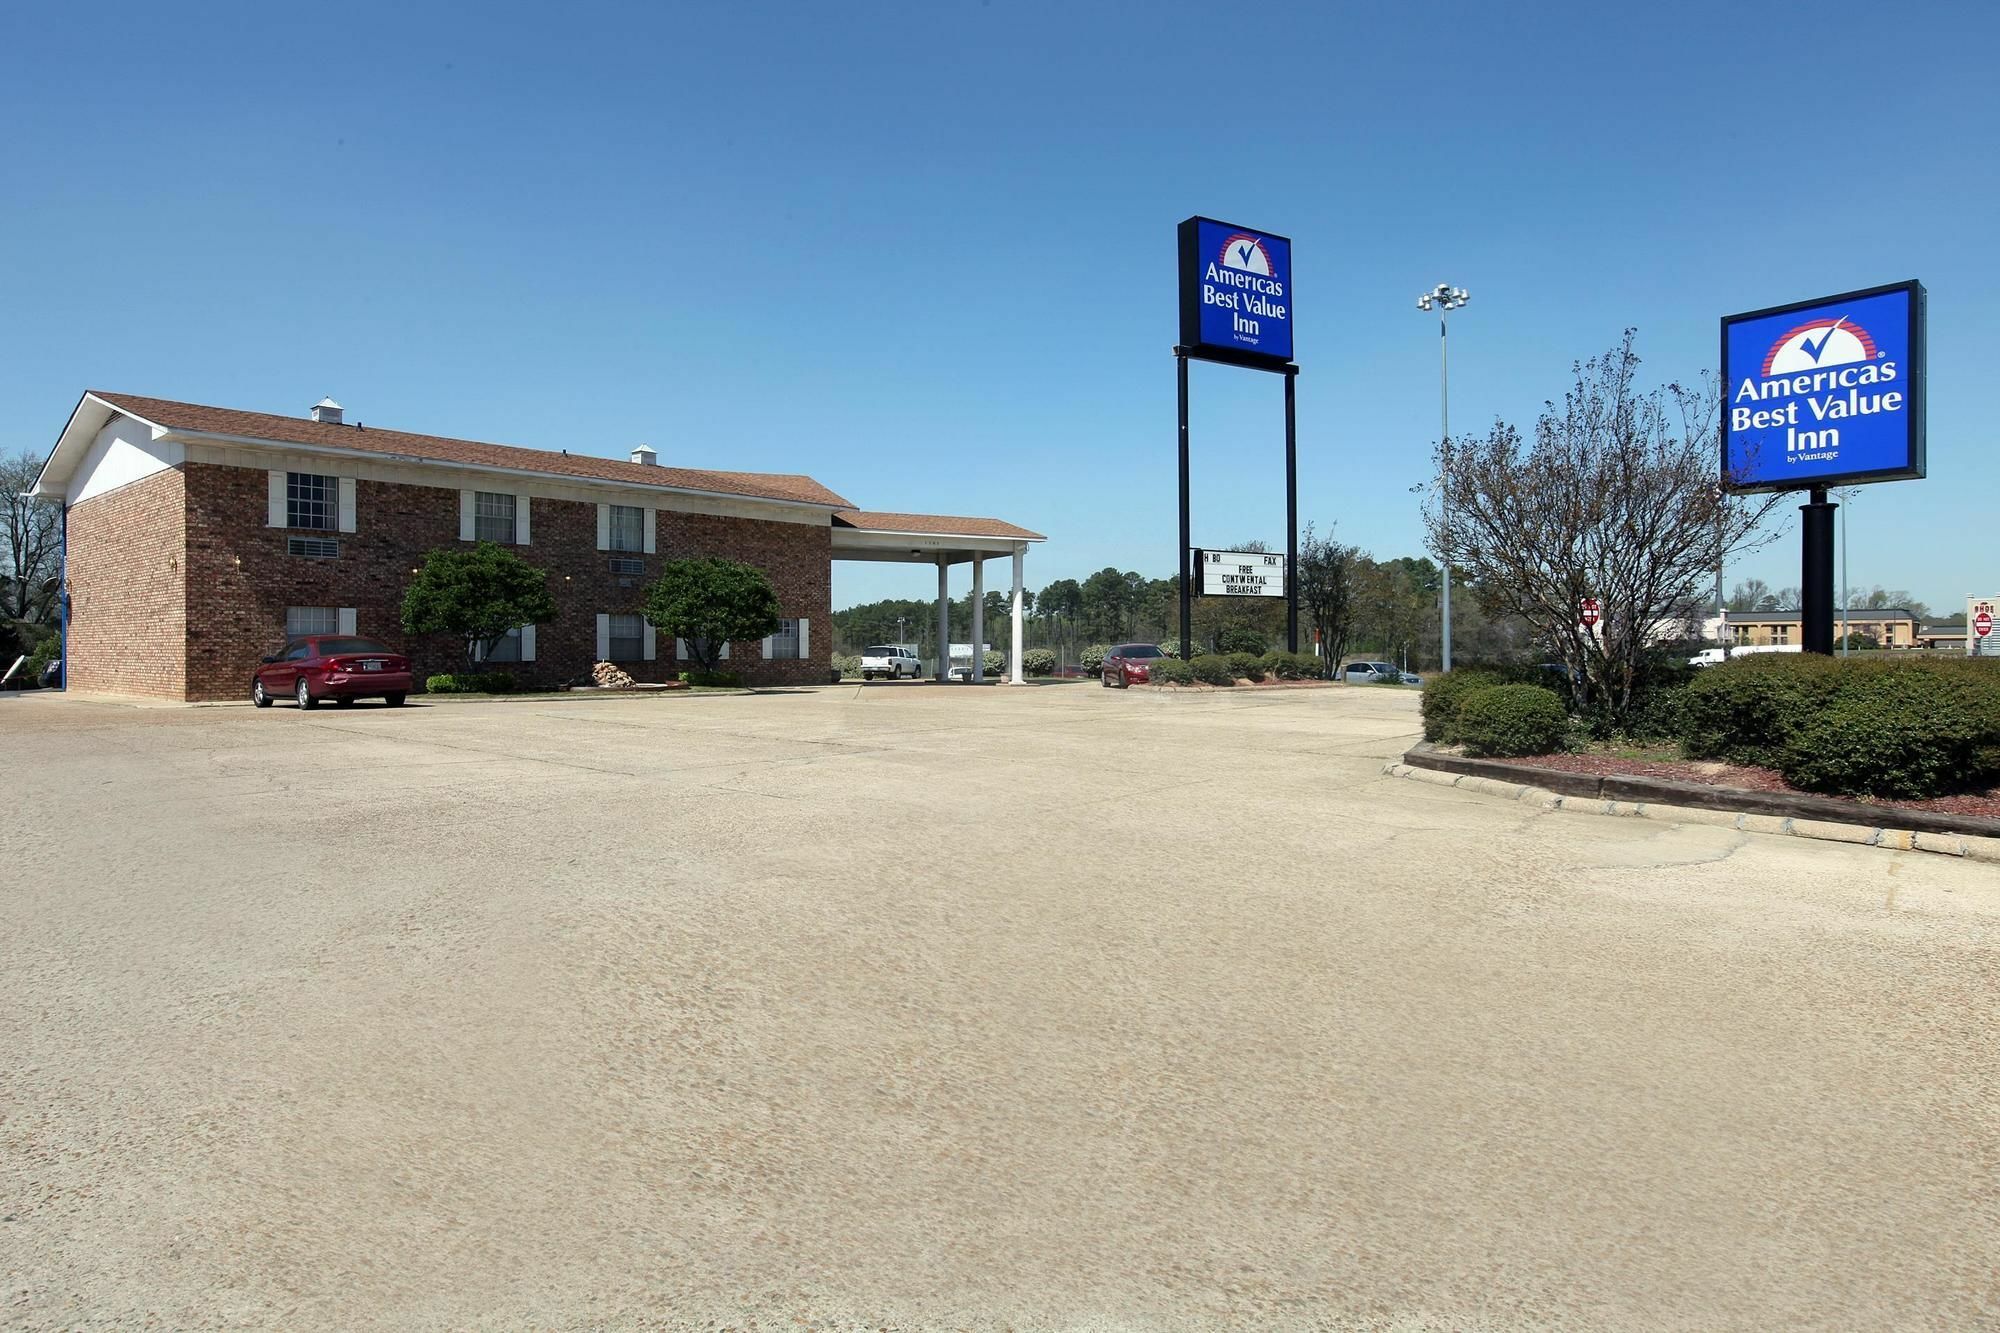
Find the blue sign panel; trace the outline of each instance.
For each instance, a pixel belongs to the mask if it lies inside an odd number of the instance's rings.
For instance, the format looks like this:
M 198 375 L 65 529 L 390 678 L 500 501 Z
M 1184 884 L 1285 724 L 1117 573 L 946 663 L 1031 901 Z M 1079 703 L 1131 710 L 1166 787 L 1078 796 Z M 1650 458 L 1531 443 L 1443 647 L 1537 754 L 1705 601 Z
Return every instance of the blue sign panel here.
M 1290 239 L 1197 216 L 1179 226 L 1181 344 L 1194 355 L 1255 366 L 1274 367 L 1290 362 L 1293 356 L 1293 326 Z
M 1722 322 L 1723 404 L 1722 465 L 1724 483 L 1734 491 L 1766 491 L 1924 477 L 1926 469 L 1924 405 L 1924 288 L 1914 281 L 1724 318 Z

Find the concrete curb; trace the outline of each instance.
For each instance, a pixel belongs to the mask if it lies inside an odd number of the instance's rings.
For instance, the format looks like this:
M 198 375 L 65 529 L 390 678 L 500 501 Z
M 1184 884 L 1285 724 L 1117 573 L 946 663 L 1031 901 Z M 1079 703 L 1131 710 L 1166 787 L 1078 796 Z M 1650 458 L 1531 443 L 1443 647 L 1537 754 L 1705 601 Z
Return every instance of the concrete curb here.
M 1415 766 L 1396 759 L 1383 766 L 1385 775 L 1467 790 L 1547 810 L 1725 827 L 1739 831 L 1847 843 L 1891 850 L 1929 852 L 2000 865 L 2000 837 L 1938 833 L 1696 807 L 1559 794 L 1545 788 Z

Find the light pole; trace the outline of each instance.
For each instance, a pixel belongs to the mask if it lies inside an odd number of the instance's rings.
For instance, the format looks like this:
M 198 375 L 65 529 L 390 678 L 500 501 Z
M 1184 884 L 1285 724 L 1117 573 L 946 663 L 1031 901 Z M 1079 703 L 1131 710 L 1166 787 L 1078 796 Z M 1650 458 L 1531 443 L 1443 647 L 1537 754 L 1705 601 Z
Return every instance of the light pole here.
M 1448 386 L 1448 342 L 1446 317 L 1450 311 L 1464 306 L 1470 298 L 1466 289 L 1441 284 L 1417 298 L 1418 309 L 1426 312 L 1437 309 L 1440 320 L 1441 380 L 1441 437 L 1440 484 L 1441 527 L 1448 536 L 1449 518 L 1448 481 L 1444 476 L 1443 469 L 1449 446 Z M 1441 586 L 1441 643 L 1442 669 L 1448 673 L 1452 667 L 1450 592 L 1450 569 L 1447 555 L 1441 562 L 1443 567 Z
M 1849 604 L 1851 600 L 1851 586 L 1848 581 L 1847 511 L 1861 488 L 1853 487 L 1840 493 L 1840 535 L 1839 539 L 1841 567 L 1841 656 L 1846 657 L 1851 655 L 1851 642 L 1849 638 Z

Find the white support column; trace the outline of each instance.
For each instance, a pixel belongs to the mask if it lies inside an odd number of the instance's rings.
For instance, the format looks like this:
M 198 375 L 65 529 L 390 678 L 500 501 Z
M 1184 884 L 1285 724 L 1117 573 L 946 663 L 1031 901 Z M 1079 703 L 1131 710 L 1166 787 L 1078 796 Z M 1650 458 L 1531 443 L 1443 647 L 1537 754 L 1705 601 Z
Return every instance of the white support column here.
M 937 654 L 936 679 L 941 683 L 949 680 L 949 618 L 948 557 L 942 554 L 938 557 L 937 640 Z
M 972 587 L 972 663 L 971 680 L 975 683 L 983 683 L 984 604 L 983 555 L 975 553 L 972 563 L 973 582 Z
M 1016 544 L 1012 557 L 1011 644 L 1011 684 L 1024 684 L 1023 663 L 1023 587 L 1025 544 Z

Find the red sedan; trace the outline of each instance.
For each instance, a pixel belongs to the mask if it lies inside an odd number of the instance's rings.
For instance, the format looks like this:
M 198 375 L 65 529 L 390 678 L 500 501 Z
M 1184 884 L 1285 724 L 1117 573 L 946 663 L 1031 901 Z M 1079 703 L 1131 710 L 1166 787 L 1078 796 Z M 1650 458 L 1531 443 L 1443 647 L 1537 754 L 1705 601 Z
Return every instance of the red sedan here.
M 1106 654 L 1102 663 L 1102 681 L 1105 686 L 1122 688 L 1149 682 L 1151 664 L 1167 656 L 1157 645 L 1146 643 L 1128 643 L 1113 646 Z
M 269 707 L 278 697 L 293 697 L 302 709 L 314 709 L 323 698 L 344 706 L 359 698 L 380 697 L 391 707 L 403 705 L 413 682 L 407 658 L 370 639 L 346 636 L 308 636 L 290 641 L 280 653 L 266 657 L 253 677 L 252 700 L 257 707 Z

